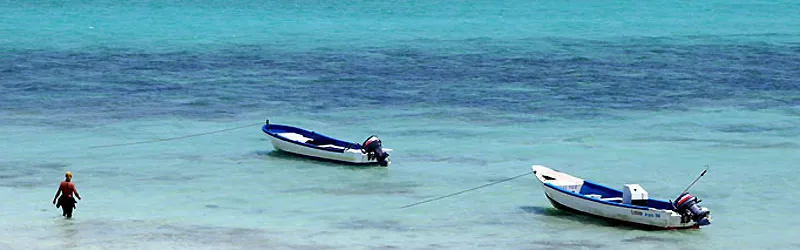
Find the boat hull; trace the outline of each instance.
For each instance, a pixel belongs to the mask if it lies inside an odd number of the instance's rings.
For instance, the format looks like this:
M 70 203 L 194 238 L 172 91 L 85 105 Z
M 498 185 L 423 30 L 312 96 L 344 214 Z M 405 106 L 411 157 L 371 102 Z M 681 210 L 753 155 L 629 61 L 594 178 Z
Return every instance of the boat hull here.
M 550 169 L 534 166 L 533 169 L 537 175 L 537 179 L 542 185 L 546 197 L 555 208 L 575 213 L 589 215 L 633 226 L 651 229 L 679 229 L 700 228 L 694 221 L 682 222 L 681 215 L 672 210 L 625 204 L 607 201 L 600 198 L 590 197 L 580 193 L 580 189 L 584 181 L 577 178 L 571 179 L 567 182 L 552 180 L 542 177 L 542 173 Z
M 368 159 L 367 154 L 362 153 L 361 150 L 353 149 L 348 149 L 341 152 L 335 152 L 316 149 L 290 142 L 285 141 L 279 138 L 273 136 L 267 135 L 270 139 L 272 144 L 275 149 L 302 156 L 314 159 L 324 160 L 336 162 L 355 164 L 362 164 L 366 165 L 373 164 L 378 164 L 377 160 L 373 159 Z

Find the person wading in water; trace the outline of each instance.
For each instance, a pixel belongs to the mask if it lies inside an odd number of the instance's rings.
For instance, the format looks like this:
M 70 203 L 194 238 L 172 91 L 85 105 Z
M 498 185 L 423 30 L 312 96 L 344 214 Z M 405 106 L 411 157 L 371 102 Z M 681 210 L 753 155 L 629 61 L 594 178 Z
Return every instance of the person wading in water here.
M 63 212 L 63 216 L 71 219 L 73 211 L 77 202 L 73 196 L 74 195 L 79 201 L 81 198 L 75 187 L 74 183 L 71 182 L 72 176 L 71 172 L 67 171 L 65 174 L 65 181 L 61 182 L 53 200 L 53 204 L 55 204 L 57 208 L 61 207 Z M 58 203 L 55 202 L 58 200 Z

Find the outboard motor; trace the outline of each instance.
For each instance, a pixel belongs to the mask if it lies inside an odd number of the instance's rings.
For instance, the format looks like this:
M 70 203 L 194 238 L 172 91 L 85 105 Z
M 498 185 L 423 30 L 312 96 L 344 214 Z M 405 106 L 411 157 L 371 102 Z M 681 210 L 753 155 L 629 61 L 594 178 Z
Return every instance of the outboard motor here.
M 387 159 L 389 156 L 389 154 L 383 151 L 381 141 L 376 135 L 372 135 L 365 140 L 362 147 L 363 152 L 367 153 L 369 160 L 376 159 L 379 164 L 385 167 L 389 165 Z
M 682 222 L 688 222 L 690 219 L 696 222 L 699 226 L 708 225 L 711 223 L 709 217 L 709 211 L 703 209 L 698 205 L 701 201 L 694 196 L 689 193 L 682 193 L 674 203 L 675 211 L 682 215 Z

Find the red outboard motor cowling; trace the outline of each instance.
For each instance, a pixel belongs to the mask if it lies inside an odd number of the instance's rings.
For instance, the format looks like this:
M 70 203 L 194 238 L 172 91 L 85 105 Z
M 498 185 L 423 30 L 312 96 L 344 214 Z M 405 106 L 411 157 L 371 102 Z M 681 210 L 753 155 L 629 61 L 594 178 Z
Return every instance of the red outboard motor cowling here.
M 674 203 L 675 211 L 682 215 L 682 217 L 689 219 L 696 222 L 697 224 L 702 226 L 710 224 L 709 211 L 703 209 L 698 205 L 701 201 L 694 196 L 689 193 L 682 193 Z M 688 223 L 688 220 L 684 221 Z
M 372 135 L 366 139 L 362 145 L 362 149 L 368 156 L 368 160 L 376 159 L 379 164 L 384 167 L 388 166 L 388 160 L 389 154 L 383 151 L 381 141 L 376 135 Z

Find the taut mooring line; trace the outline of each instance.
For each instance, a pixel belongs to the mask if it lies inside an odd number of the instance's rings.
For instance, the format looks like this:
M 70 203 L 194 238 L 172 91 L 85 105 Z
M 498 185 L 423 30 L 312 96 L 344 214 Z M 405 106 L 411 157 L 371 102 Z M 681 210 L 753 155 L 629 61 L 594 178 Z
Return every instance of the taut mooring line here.
M 520 177 L 528 175 L 534 173 L 532 172 L 526 172 L 528 173 L 521 174 L 516 176 L 486 184 L 473 188 L 465 190 L 434 198 L 414 203 L 400 207 L 402 209 L 407 208 L 426 203 L 454 196 L 465 193 L 471 191 L 487 187 L 493 185 L 513 180 Z
M 261 122 L 258 123 L 250 124 L 236 127 L 207 132 L 195 134 L 186 135 L 182 136 L 169 138 L 159 139 L 147 141 L 143 141 L 124 143 L 104 145 L 95 146 L 89 147 L 93 149 L 98 148 L 102 148 L 115 147 L 142 144 L 161 142 L 167 141 L 178 140 L 193 137 L 212 134 L 217 133 L 244 128 L 257 125 L 262 124 Z

